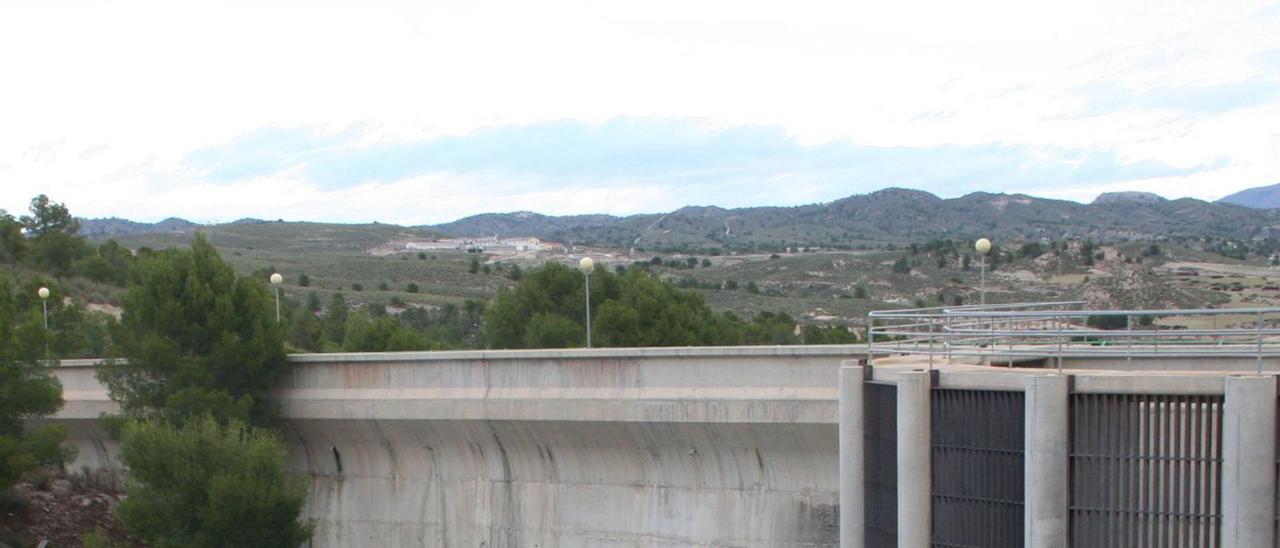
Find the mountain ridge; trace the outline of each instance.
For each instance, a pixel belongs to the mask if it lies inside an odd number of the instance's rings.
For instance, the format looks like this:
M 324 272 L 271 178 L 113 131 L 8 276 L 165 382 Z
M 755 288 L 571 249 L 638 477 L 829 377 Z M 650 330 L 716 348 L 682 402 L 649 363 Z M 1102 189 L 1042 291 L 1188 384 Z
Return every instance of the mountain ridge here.
M 1280 183 L 1250 188 L 1228 195 L 1216 201 L 1219 203 L 1232 204 L 1255 209 L 1273 209 L 1280 208 Z
M 516 217 L 512 214 L 490 213 L 424 227 L 460 237 L 500 234 L 533 236 L 557 241 L 619 246 L 748 248 L 864 241 L 920 241 L 929 239 L 985 236 L 1009 239 L 1155 239 L 1172 236 L 1210 236 L 1245 240 L 1280 236 L 1280 213 L 1188 198 L 1167 199 L 1146 193 L 1110 193 L 1089 204 L 1017 194 L 977 192 L 954 198 L 942 198 L 924 191 L 892 187 L 865 194 L 854 195 L 828 202 L 795 206 L 769 206 L 727 209 L 714 206 L 687 206 L 665 214 L 643 214 L 621 217 L 604 215 L 559 217 L 543 215 Z
M 688 205 L 666 213 L 646 213 L 623 216 L 596 214 L 557 216 L 527 211 L 477 214 L 446 223 L 408 227 L 456 237 L 527 236 L 571 244 L 662 249 L 772 249 L 800 246 L 851 246 L 863 242 L 916 242 L 934 239 L 986 237 L 1023 240 L 1089 238 L 1097 240 L 1154 239 L 1181 236 L 1207 236 L 1245 240 L 1280 236 L 1280 210 L 1253 209 L 1234 204 L 1185 198 L 1167 199 L 1145 193 L 1107 193 L 1088 204 L 1015 193 L 975 192 L 953 198 L 942 198 L 926 191 L 892 187 L 864 194 L 856 194 L 828 202 L 791 206 L 761 206 L 740 208 Z M 148 233 L 186 233 L 220 225 L 202 225 L 175 218 L 150 224 L 112 218 L 81 220 L 83 234 L 95 238 Z M 244 219 L 226 225 L 251 226 L 278 222 Z

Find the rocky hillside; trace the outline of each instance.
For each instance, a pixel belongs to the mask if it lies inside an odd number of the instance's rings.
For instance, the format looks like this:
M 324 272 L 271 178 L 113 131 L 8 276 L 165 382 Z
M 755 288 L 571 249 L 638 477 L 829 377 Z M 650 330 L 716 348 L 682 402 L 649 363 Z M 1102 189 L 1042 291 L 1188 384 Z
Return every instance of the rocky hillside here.
M 114 218 L 88 219 L 78 219 L 81 227 L 80 233 L 89 238 L 103 238 L 129 234 L 178 233 L 187 233 L 193 231 L 201 225 L 186 220 L 172 217 L 156 223 L 147 223 L 112 217 Z
M 590 244 L 659 248 L 670 247 L 749 249 L 869 241 L 911 242 L 940 238 L 968 238 L 982 235 L 1005 239 L 1042 238 L 1145 239 L 1178 235 L 1248 239 L 1280 236 L 1280 213 L 1192 199 L 1169 200 L 1146 193 L 1118 193 L 1105 195 L 1090 205 L 1017 194 L 974 193 L 948 200 L 917 190 L 892 188 L 824 203 L 792 207 L 766 207 L 731 209 L 715 207 L 686 207 L 664 215 L 554 217 L 529 213 L 485 214 L 431 227 L 439 231 L 460 236 L 503 235 L 532 235 L 553 240 Z

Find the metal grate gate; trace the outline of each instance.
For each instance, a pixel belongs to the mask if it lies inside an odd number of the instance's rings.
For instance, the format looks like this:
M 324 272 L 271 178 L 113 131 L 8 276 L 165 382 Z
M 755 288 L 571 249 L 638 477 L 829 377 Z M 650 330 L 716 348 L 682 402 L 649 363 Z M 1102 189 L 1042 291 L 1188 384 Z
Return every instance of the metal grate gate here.
M 1215 547 L 1220 545 L 1221 489 L 1222 396 L 1186 396 L 1074 394 L 1071 401 L 1071 545 L 1097 547 Z
M 867 499 L 865 503 L 866 546 L 870 548 L 891 548 L 897 545 L 897 471 L 896 385 L 868 383 L 864 387 L 865 409 L 864 442 L 865 446 L 865 491 Z
M 939 390 L 931 391 L 932 492 L 932 545 L 936 547 L 1010 547 L 1023 545 L 1024 515 L 1024 493 L 1025 395 L 1021 392 L 962 390 Z

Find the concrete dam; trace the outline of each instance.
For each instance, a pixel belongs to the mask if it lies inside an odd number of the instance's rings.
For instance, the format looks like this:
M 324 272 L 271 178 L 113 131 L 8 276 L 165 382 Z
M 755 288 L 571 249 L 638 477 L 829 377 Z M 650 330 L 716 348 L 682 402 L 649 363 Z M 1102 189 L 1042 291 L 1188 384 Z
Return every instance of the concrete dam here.
M 1145 311 L 1081 311 L 1048 304 L 873 312 L 868 321 L 874 345 L 505 351 L 297 355 L 274 397 L 280 406 L 291 471 L 311 481 L 305 516 L 318 524 L 312 546 L 703 546 L 928 548 L 938 546 L 1273 548 L 1280 537 L 1280 411 L 1280 309 Z M 67 404 L 52 420 L 69 425 L 78 456 L 71 469 L 117 482 L 122 472 L 115 446 L 98 424 L 99 414 L 115 410 L 89 361 L 65 361 L 58 369 Z M 1209 328 L 1161 328 L 1165 316 L 1208 318 Z M 1098 329 L 1097 316 L 1118 316 L 1123 329 Z
M 280 407 L 291 471 L 311 480 L 306 517 L 317 522 L 312 546 L 833 546 L 839 542 L 838 390 L 840 361 L 865 354 L 865 346 L 673 348 L 292 355 L 290 372 L 274 395 Z M 65 406 L 52 420 L 68 425 L 78 458 L 69 468 L 108 478 L 120 477 L 116 446 L 96 422 L 99 415 L 116 409 L 95 377 L 93 360 L 67 360 L 55 371 L 64 385 Z

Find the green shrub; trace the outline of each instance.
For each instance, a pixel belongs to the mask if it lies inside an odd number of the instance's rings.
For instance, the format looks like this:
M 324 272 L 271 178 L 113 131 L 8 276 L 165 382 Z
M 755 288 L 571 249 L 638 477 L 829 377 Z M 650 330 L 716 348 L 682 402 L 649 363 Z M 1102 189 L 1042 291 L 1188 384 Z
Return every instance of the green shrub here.
M 122 435 L 121 457 L 131 473 L 126 486 L 127 498 L 119 504 L 117 515 L 128 530 L 150 546 L 157 548 L 242 546 L 296 548 L 312 536 L 312 526 L 298 520 L 306 498 L 306 485 L 303 479 L 290 477 L 285 470 L 286 449 L 278 434 L 233 420 L 225 427 L 208 415 L 177 427 L 163 420 L 133 421 L 125 425 Z

